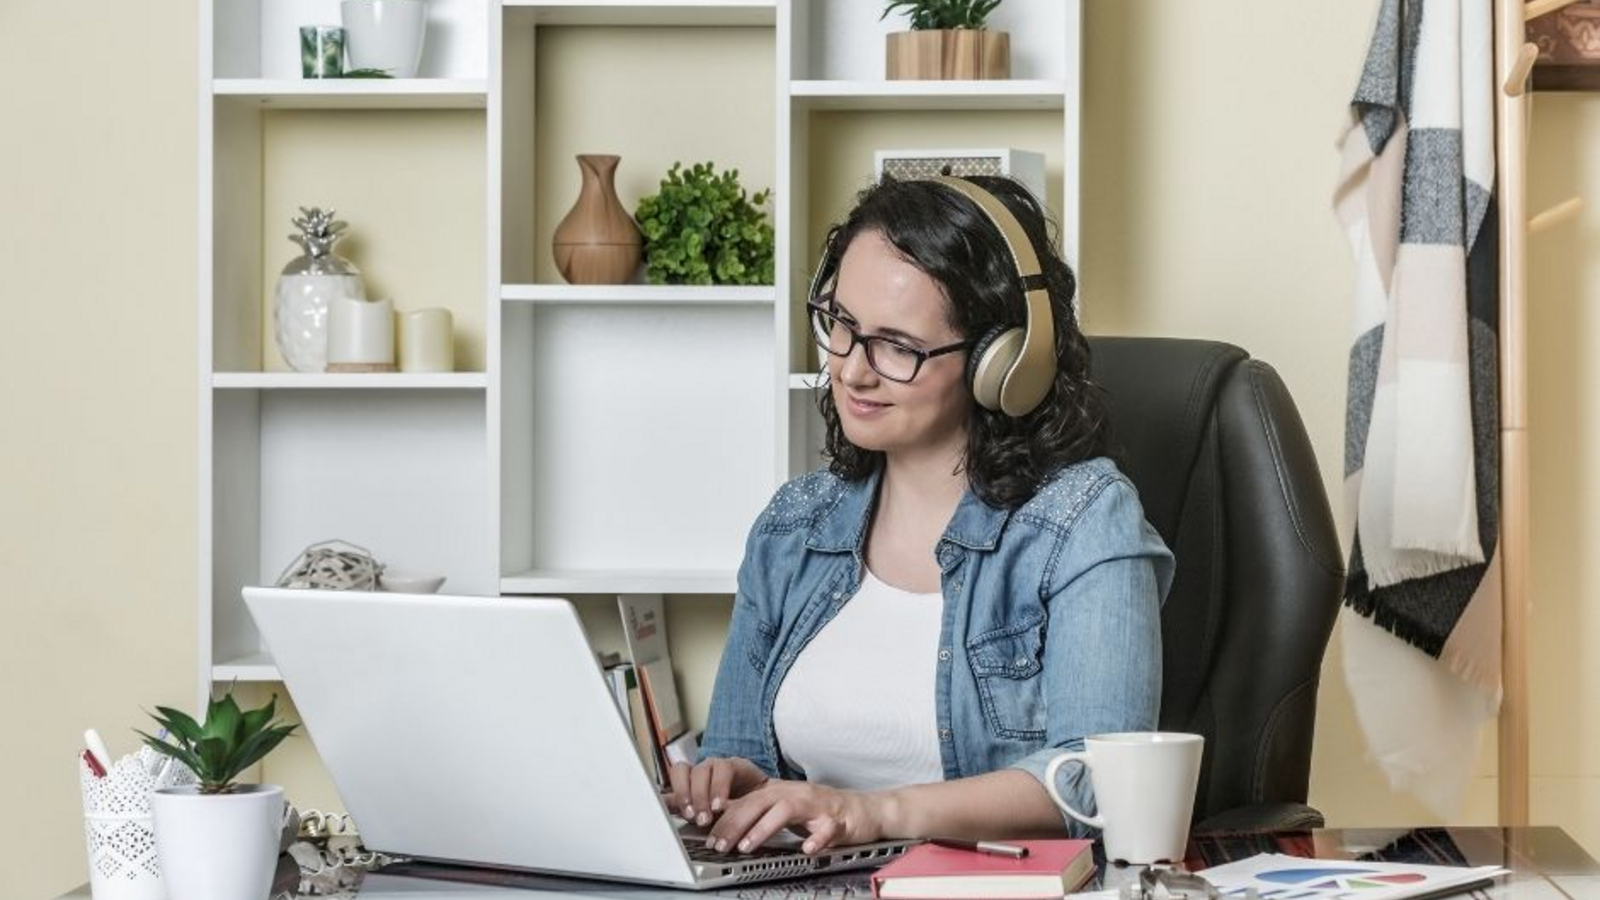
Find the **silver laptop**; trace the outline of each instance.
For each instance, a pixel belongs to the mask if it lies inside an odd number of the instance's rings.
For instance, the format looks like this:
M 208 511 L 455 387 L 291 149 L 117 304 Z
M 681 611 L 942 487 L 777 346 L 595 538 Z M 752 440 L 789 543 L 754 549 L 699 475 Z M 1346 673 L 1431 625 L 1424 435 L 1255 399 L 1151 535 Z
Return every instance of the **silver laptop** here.
M 571 603 L 554 598 L 489 598 L 258 588 L 242 592 L 305 725 L 368 849 L 420 860 L 485 866 L 697 889 L 880 865 L 905 849 L 907 841 L 834 848 L 811 858 L 798 851 L 798 841 L 761 848 L 752 855 L 710 853 L 665 807 L 643 766 Z

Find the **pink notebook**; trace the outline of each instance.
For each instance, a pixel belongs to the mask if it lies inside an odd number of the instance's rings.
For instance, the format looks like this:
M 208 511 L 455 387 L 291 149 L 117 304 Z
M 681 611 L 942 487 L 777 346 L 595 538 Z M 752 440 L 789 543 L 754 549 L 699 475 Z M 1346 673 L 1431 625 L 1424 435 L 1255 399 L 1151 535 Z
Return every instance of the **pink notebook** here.
M 1082 885 L 1095 872 L 1091 840 L 1054 839 L 1005 842 L 1029 848 L 1029 856 L 1018 859 L 926 844 L 916 846 L 872 876 L 873 895 L 888 900 L 966 900 L 971 897 L 999 900 L 1041 900 L 1061 897 Z

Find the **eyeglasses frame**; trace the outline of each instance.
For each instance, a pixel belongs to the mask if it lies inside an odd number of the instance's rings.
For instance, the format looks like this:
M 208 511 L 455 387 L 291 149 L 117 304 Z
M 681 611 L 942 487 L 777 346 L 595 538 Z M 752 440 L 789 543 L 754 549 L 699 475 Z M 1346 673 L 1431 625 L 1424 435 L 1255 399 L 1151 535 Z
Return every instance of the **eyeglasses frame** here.
M 849 345 L 841 354 L 819 339 L 814 324 L 812 328 L 812 336 L 822 351 L 839 358 L 847 358 L 854 350 L 858 344 L 862 346 L 869 367 L 880 376 L 896 383 L 909 384 L 915 379 L 929 359 L 972 348 L 979 342 L 970 339 L 927 350 L 915 347 L 893 338 L 879 335 L 865 335 L 844 320 L 837 310 L 834 293 L 830 291 L 818 296 L 806 304 L 809 312 L 808 317 L 813 317 L 819 314 L 830 317 L 843 326 L 852 339 Z M 872 342 L 885 343 L 914 355 L 917 361 L 910 377 L 902 379 L 891 376 L 879 369 L 873 359 Z

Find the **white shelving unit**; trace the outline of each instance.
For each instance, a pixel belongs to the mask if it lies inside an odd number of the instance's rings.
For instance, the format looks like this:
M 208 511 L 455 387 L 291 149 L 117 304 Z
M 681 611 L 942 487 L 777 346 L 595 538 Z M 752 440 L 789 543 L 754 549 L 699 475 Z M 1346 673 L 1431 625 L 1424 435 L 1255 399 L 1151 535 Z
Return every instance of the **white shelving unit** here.
M 796 109 L 811 110 L 908 111 L 1021 110 L 1061 110 L 1066 102 L 1064 83 L 1039 80 L 1009 81 L 908 82 L 808 80 L 790 83 L 790 96 Z
M 453 390 L 485 389 L 488 383 L 485 373 L 459 372 L 443 373 L 336 374 L 226 372 L 211 375 L 212 388 L 220 390 L 389 390 L 412 389 Z
M 298 25 L 338 22 L 338 0 L 201 0 L 200 356 L 200 689 L 220 680 L 273 681 L 279 676 L 239 600 L 241 586 L 271 582 L 302 547 L 322 539 L 349 539 L 398 567 L 446 572 L 448 591 L 488 595 L 731 594 L 748 524 L 780 482 L 816 464 L 815 359 L 807 350 L 802 297 L 824 224 L 870 176 L 870 166 L 837 148 L 858 134 L 904 146 L 1015 146 L 1046 153 L 1064 253 L 1076 265 L 1081 0 L 1009 0 L 991 21 L 1012 33 L 1013 80 L 994 82 L 886 82 L 882 77 L 883 35 L 900 24 L 878 21 L 881 4 L 842 0 L 431 0 L 428 45 L 418 79 L 317 81 L 299 79 Z M 552 140 L 534 98 L 584 87 L 541 78 L 540 45 L 575 32 L 636 31 L 646 25 L 678 40 L 698 29 L 743 29 L 770 48 L 775 126 L 770 144 L 778 283 L 769 287 L 579 286 L 547 283 L 534 260 L 549 244 L 548 193 L 534 166 Z M 480 371 L 434 374 L 327 375 L 280 372 L 263 325 L 284 222 L 270 220 L 273 116 L 320 116 L 332 109 L 342 116 L 473 117 L 482 130 L 481 154 L 461 162 L 485 170 L 482 266 Z M 606 115 L 652 115 L 625 94 L 583 98 Z M 701 64 L 708 86 L 731 77 L 723 61 L 710 54 Z M 628 164 L 665 172 L 675 155 L 628 155 Z M 738 117 L 738 110 L 699 109 L 691 97 L 683 114 Z
M 247 78 L 219 78 L 212 82 L 213 96 L 284 109 L 418 109 L 483 108 L 487 102 L 487 87 L 484 79 L 299 80 Z
M 616 305 L 646 304 L 654 306 L 675 305 L 772 305 L 776 299 L 776 289 L 770 286 L 665 286 L 643 285 L 599 286 L 523 284 L 502 286 L 501 299 L 509 303 L 568 305 L 603 304 Z

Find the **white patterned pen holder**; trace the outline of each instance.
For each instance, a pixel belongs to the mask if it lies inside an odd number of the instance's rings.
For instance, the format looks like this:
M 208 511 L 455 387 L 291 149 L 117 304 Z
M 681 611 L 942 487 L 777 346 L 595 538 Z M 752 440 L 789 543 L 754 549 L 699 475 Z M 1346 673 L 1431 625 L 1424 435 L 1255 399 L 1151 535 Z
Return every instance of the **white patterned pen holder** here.
M 195 779 L 186 767 L 144 748 L 137 754 L 120 757 L 104 777 L 96 777 L 81 757 L 78 764 L 82 793 L 91 890 L 94 900 L 166 900 L 158 861 L 149 795 L 155 788 L 194 783 Z

